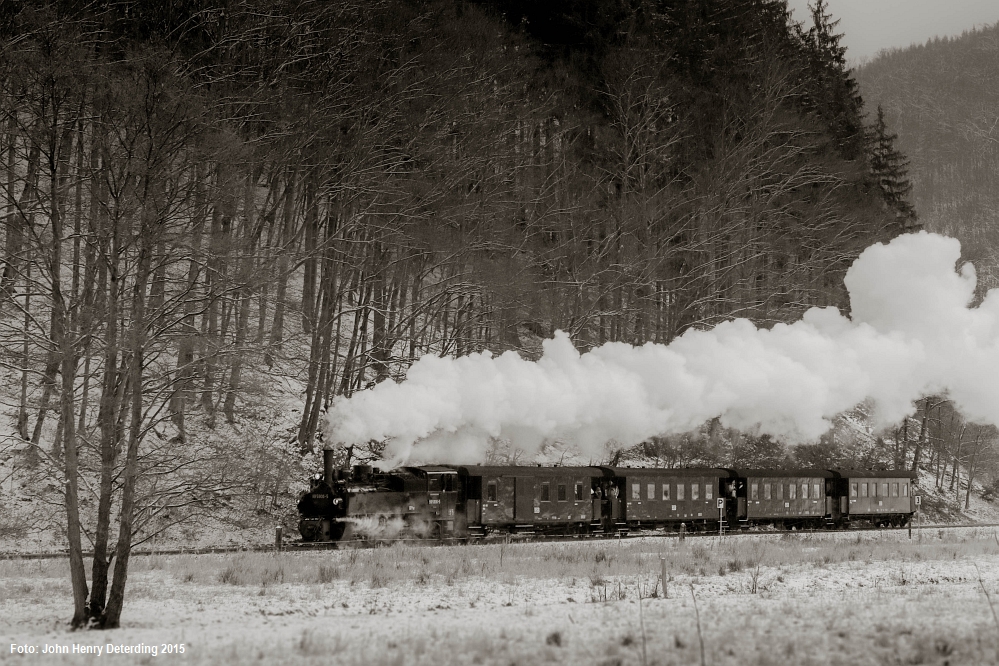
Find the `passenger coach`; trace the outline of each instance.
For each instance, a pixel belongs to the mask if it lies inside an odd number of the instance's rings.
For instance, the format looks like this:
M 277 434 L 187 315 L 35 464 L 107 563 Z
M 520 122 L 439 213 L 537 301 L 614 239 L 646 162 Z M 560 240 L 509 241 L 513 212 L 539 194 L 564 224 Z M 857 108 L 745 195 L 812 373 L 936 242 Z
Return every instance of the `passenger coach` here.
M 903 470 L 869 471 L 851 470 L 833 470 L 837 475 L 836 492 L 839 502 L 839 511 L 843 521 L 866 520 L 875 525 L 902 526 L 906 524 L 915 510 L 915 499 L 911 490 L 916 477 L 914 473 Z
M 724 483 L 728 481 L 731 472 L 723 469 L 674 469 L 601 467 L 606 476 L 605 481 L 613 490 L 609 508 L 609 518 L 617 529 L 663 526 L 677 527 L 682 523 L 692 530 L 712 522 L 716 530 L 719 516 L 716 502 Z
M 601 509 L 597 494 L 604 473 L 597 467 L 514 467 L 464 466 L 456 468 L 464 489 L 464 511 L 470 535 L 481 535 L 497 530 L 544 532 L 553 530 L 564 531 L 588 531 L 594 524 L 599 527 Z
M 730 498 L 735 497 L 735 525 L 771 522 L 782 527 L 819 527 L 825 524 L 828 511 L 835 504 L 826 500 L 831 490 L 830 481 L 838 476 L 830 470 L 808 469 L 789 470 L 729 470 L 731 477 L 727 491 Z

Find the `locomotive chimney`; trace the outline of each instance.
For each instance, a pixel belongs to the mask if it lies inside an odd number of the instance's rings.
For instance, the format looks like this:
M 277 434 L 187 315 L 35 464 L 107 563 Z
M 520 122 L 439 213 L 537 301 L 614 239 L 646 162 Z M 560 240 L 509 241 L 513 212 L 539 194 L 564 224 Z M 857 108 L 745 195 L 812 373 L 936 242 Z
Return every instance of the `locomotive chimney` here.
M 323 449 L 323 478 L 326 484 L 332 487 L 333 485 L 334 471 L 334 451 L 330 449 Z

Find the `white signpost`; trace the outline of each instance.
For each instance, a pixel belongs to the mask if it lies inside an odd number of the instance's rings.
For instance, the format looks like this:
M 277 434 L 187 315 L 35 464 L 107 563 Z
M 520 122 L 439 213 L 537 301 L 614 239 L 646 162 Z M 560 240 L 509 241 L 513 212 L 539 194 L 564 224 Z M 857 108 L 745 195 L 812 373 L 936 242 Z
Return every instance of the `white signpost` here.
M 910 519 L 908 529 L 908 535 L 911 540 L 912 528 L 912 524 L 916 518 L 919 511 L 919 507 L 921 503 L 921 496 L 915 494 L 914 499 L 915 508 L 914 515 Z
M 723 514 L 725 503 L 724 497 L 717 497 L 716 504 L 719 511 L 719 536 L 722 536 L 723 532 Z

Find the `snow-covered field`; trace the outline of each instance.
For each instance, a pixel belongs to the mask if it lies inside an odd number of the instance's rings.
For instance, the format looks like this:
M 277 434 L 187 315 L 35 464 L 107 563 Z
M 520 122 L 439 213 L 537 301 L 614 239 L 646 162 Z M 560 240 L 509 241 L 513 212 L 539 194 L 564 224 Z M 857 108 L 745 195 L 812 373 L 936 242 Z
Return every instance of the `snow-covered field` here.
M 11 646 L 104 646 L 108 645 L 184 646 L 184 653 L 110 657 L 123 663 L 454 664 L 697 664 L 703 657 L 707 664 L 984 664 L 999 659 L 999 634 L 985 591 L 999 604 L 999 543 L 992 529 L 916 530 L 910 542 L 905 531 L 791 536 L 769 535 L 687 539 L 646 538 L 621 542 L 521 544 L 436 548 L 404 547 L 322 552 L 136 558 L 121 630 L 69 633 L 64 626 L 71 609 L 65 561 L 21 560 L 0 562 L 0 660 L 16 663 L 103 663 L 108 655 L 11 655 Z M 665 566 L 666 596 L 659 577 Z

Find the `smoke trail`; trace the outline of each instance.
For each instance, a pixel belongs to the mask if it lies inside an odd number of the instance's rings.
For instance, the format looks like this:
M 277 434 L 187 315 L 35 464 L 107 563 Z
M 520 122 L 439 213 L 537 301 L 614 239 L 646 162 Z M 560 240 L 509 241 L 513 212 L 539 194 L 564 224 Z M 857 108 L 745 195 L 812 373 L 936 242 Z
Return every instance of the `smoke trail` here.
M 796 323 L 760 330 L 747 320 L 728 321 L 708 331 L 689 330 L 669 345 L 609 343 L 580 355 L 564 332 L 544 342 L 542 359 L 529 363 L 511 351 L 494 358 L 488 351 L 459 358 L 424 357 L 412 366 L 402 383 L 386 382 L 334 404 L 326 420 L 327 441 L 347 444 L 388 439 L 386 456 L 398 460 L 469 462 L 481 460 L 492 438 L 504 438 L 530 455 L 555 437 L 576 444 L 584 455 L 599 457 L 610 439 L 625 447 L 655 436 L 689 431 L 717 416 L 725 428 L 754 429 L 790 440 L 812 440 L 829 429 L 832 417 L 866 400 L 872 400 L 879 425 L 894 423 L 913 411 L 913 402 L 925 394 L 946 390 L 969 419 L 999 425 L 999 294 L 990 292 L 978 308 L 970 308 L 977 278 L 970 263 L 955 270 L 960 254 L 959 241 L 922 231 L 867 248 L 850 268 L 844 280 L 850 295 L 851 317 L 833 308 L 812 308 Z

